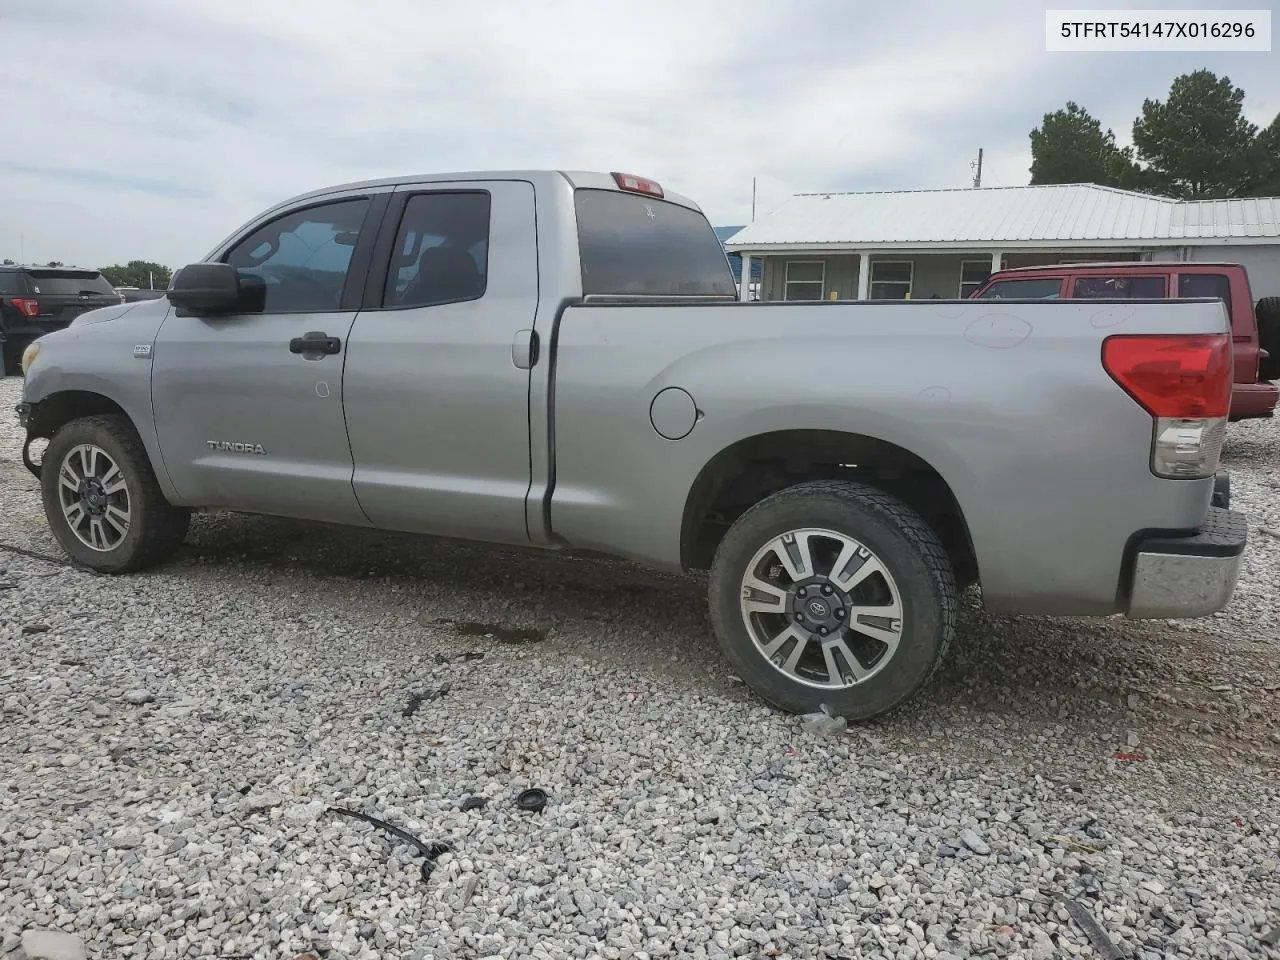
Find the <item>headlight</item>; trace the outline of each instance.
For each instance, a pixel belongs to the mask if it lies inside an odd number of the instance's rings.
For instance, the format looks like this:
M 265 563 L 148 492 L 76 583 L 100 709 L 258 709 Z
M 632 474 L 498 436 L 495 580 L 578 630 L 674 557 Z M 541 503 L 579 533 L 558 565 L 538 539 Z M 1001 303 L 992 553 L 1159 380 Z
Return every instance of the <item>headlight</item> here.
M 39 342 L 33 342 L 27 346 L 22 355 L 21 360 L 21 371 L 25 377 L 30 367 L 34 362 L 40 350 Z

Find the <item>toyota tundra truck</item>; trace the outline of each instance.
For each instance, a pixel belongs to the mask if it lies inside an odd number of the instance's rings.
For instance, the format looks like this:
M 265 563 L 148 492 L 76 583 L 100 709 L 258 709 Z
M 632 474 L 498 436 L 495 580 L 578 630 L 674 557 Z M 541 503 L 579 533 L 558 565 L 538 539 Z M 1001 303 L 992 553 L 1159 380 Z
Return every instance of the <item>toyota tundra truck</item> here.
M 26 349 L 19 419 L 26 429 L 23 461 L 37 478 L 51 531 L 74 562 L 117 575 L 159 564 L 181 545 L 193 511 L 224 510 L 614 557 L 673 571 L 706 572 L 711 624 L 725 659 L 761 698 L 784 710 L 869 718 L 901 705 L 927 682 L 955 637 L 958 593 L 976 584 L 985 608 L 999 614 L 1184 618 L 1209 616 L 1231 600 L 1247 534 L 1218 468 L 1232 385 L 1232 334 L 1221 299 L 742 302 L 723 248 L 697 204 L 647 178 L 618 173 L 527 171 L 416 176 L 348 184 L 304 194 L 263 212 L 174 276 L 166 298 L 92 310 Z

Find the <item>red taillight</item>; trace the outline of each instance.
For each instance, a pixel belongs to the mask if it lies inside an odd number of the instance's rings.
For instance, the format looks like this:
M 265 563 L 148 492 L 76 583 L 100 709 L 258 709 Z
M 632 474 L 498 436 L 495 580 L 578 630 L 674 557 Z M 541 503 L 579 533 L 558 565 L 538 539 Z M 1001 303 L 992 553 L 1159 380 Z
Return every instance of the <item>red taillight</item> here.
M 645 194 L 660 198 L 664 198 L 664 192 L 660 185 L 654 181 L 628 174 L 614 172 L 612 175 L 619 188 L 626 191 Z
M 1211 335 L 1115 335 L 1103 341 L 1102 361 L 1107 373 L 1132 397 L 1155 418 L 1196 419 L 1226 417 L 1229 411 L 1233 372 L 1231 342 L 1227 334 Z
M 26 317 L 37 317 L 39 314 L 39 305 L 37 300 L 30 298 L 11 298 L 10 302 Z

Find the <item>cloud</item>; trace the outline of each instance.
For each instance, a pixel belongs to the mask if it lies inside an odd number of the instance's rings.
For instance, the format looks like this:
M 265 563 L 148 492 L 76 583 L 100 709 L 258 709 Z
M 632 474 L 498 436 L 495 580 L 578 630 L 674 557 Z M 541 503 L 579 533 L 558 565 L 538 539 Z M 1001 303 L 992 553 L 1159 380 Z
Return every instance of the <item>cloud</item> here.
M 271 203 L 316 187 L 369 177 L 465 169 L 556 167 L 633 171 L 696 198 L 716 223 L 744 223 L 750 218 L 752 177 L 757 177 L 760 212 L 800 190 L 931 187 L 967 184 L 978 146 L 985 148 L 985 183 L 1026 183 L 1029 131 L 1045 112 L 1076 98 L 1125 139 L 1144 96 L 1164 96 L 1175 73 L 1206 64 L 1246 88 L 1250 111 L 1274 112 L 1280 93 L 1268 54 L 1234 56 L 1046 54 L 1043 11 L 1020 0 L 990 0 L 978 6 L 930 0 L 893 4 L 830 0 L 656 0 L 619 6 L 590 0 L 492 1 L 473 5 L 395 0 L 112 0 L 5 0 L 6 76 L 0 100 L 4 117 L 22 116 L 21 135 L 0 137 L 0 255 L 98 265 L 140 257 L 178 264 L 202 256 L 227 233 Z

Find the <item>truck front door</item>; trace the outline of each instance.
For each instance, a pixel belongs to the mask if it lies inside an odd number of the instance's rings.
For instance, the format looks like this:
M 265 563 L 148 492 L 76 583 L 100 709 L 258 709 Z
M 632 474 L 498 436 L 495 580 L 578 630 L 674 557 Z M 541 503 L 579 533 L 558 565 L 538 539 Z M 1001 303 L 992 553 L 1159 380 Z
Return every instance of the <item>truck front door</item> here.
M 248 227 L 219 259 L 264 282 L 266 293 L 263 312 L 205 317 L 168 315 L 158 334 L 152 361 L 155 421 L 166 468 L 175 486 L 188 503 L 268 514 L 368 525 L 351 488 L 352 460 L 343 415 L 342 374 L 349 333 L 361 295 L 369 251 L 389 190 L 317 201 Z
M 396 189 L 372 263 L 364 307 L 352 327 L 344 375 L 344 403 L 354 462 L 354 489 L 362 507 L 377 527 L 509 543 L 528 542 L 524 503 L 530 487 L 529 405 L 530 373 L 524 351 L 537 309 L 538 267 L 533 185 L 523 180 L 399 185 Z

